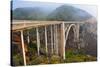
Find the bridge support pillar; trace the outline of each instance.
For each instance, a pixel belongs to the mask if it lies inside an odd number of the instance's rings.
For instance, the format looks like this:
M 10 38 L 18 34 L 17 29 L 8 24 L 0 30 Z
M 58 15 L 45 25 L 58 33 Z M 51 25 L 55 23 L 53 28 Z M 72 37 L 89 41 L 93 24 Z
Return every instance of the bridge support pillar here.
M 23 31 L 24 30 L 19 31 L 21 32 L 21 38 L 22 50 L 23 56 L 24 64 L 26 67 L 26 60 L 25 51 L 24 42 Z
M 80 29 L 79 24 L 77 24 L 77 29 L 76 34 L 77 32 L 77 38 L 76 36 L 77 40 L 78 44 L 77 42 L 78 45 L 78 49 L 80 49 L 79 38 L 79 27 Z
M 51 27 L 51 51 L 53 55 L 53 35 L 52 28 L 52 24 Z
M 46 53 L 48 53 L 47 44 L 47 30 L 45 25 L 45 43 L 46 49 Z
M 27 31 L 27 39 L 28 45 L 30 41 L 29 32 L 29 31 Z
M 54 54 L 56 54 L 56 35 L 55 28 L 55 24 L 54 26 Z
M 61 55 L 63 58 L 64 60 L 65 58 L 65 28 L 64 21 L 61 25 L 61 42 L 60 49 L 61 47 L 60 51 Z
M 38 26 L 36 29 L 37 37 L 37 47 L 38 57 L 40 54 L 39 50 L 40 48 L 40 38 L 38 30 Z
M 56 53 L 58 56 L 58 34 L 57 29 L 57 25 L 55 25 L 55 35 L 56 33 L 55 37 L 55 41 L 56 45 L 55 44 L 56 48 Z

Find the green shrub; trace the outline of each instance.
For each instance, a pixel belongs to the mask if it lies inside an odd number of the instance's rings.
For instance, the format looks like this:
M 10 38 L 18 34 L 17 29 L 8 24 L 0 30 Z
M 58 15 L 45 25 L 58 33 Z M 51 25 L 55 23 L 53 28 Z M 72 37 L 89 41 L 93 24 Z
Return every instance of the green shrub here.
M 37 54 L 37 48 L 36 43 L 34 43 L 30 42 L 28 46 L 28 51 L 29 57 L 33 56 L 33 55 Z
M 55 55 L 54 54 L 51 58 L 51 59 L 50 63 L 53 64 L 55 64 L 60 63 L 60 59 L 61 59 L 59 56 Z
M 48 62 L 48 61 L 47 57 L 43 56 L 39 56 L 35 57 L 33 55 L 33 60 L 32 58 L 31 64 L 47 64 Z
M 84 61 L 96 61 L 98 59 L 95 57 L 87 55 L 88 56 L 84 58 Z
M 66 56 L 66 60 L 65 61 L 66 63 L 73 62 L 79 62 L 92 61 L 96 61 L 97 60 L 96 57 L 90 56 L 89 54 L 89 56 L 85 54 L 83 50 L 78 50 L 76 53 L 75 50 L 68 50 L 68 52 L 67 50 L 65 54 Z
M 13 58 L 13 65 L 16 66 L 23 65 L 23 56 L 22 58 L 20 54 L 16 55 L 14 55 Z

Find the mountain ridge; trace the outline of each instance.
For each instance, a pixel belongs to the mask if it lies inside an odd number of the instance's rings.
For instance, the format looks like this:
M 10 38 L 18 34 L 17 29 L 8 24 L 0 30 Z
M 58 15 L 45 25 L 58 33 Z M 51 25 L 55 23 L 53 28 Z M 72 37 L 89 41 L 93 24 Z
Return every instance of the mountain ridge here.
M 61 6 L 54 9 L 51 9 L 51 11 L 47 10 L 46 12 L 46 9 L 41 7 L 31 7 L 17 8 L 16 9 L 12 11 L 12 18 L 18 20 L 25 20 L 23 19 L 28 20 L 61 20 L 65 21 L 70 20 L 68 21 L 73 21 L 80 20 L 78 21 L 83 20 L 85 20 L 92 17 L 90 14 L 85 11 L 75 7 L 67 5 L 61 5 Z

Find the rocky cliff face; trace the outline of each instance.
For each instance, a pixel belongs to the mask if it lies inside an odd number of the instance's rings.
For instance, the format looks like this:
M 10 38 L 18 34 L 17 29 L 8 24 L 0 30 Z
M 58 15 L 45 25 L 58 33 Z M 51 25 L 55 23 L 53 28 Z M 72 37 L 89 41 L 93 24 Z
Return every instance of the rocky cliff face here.
M 80 33 L 81 47 L 84 48 L 85 52 L 88 54 L 95 56 L 97 56 L 97 22 L 95 18 L 90 18 L 92 19 L 88 19 L 81 27 L 81 29 L 82 29 Z

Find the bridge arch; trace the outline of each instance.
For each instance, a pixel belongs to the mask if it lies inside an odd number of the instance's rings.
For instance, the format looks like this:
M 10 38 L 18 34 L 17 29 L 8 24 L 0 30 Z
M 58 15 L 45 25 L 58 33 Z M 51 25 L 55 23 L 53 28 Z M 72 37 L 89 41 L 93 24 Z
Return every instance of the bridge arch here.
M 68 29 L 64 31 L 66 32 L 65 36 L 66 34 L 65 39 L 65 44 L 66 46 L 66 42 L 68 38 L 69 33 L 71 29 L 72 28 L 74 32 L 74 39 L 75 37 L 77 34 L 76 35 L 76 30 L 77 28 L 75 24 L 71 24 L 68 28 Z
M 69 33 L 72 29 L 73 33 L 73 36 L 75 41 L 77 34 L 78 36 L 77 31 L 77 25 L 75 24 L 70 24 L 69 26 L 65 31 L 65 42 L 64 49 L 65 50 L 64 53 L 65 56 L 66 49 L 66 45 L 69 35 Z

